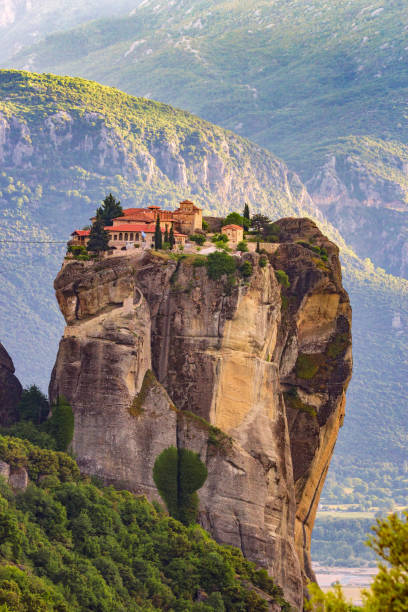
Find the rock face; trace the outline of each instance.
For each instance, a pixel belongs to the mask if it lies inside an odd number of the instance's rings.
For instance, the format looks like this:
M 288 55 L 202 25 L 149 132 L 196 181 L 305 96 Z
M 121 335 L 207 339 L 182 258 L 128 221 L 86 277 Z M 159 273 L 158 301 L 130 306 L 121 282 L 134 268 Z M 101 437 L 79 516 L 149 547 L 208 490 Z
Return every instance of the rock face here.
M 12 360 L 1 343 L 0 346 L 0 425 L 5 426 L 9 425 L 17 420 L 17 406 L 21 398 L 22 388 L 20 383 L 14 375 L 15 369 Z
M 277 223 L 281 237 L 275 253 L 267 257 L 252 253 L 243 256 L 252 263 L 253 273 L 246 281 L 238 270 L 234 279 L 209 280 L 206 267 L 194 264 L 194 255 L 178 261 L 151 252 L 108 259 L 98 263 L 72 262 L 64 267 L 54 282 L 58 301 L 67 323 L 50 384 L 51 402 L 59 395 L 67 396 L 75 412 L 74 451 L 82 470 L 152 499 L 159 498 L 151 474 L 157 454 L 169 446 L 185 447 L 198 452 L 208 468 L 209 477 L 200 492 L 200 522 L 218 541 L 239 546 L 247 557 L 270 570 L 295 608 L 302 609 L 303 581 L 313 576 L 310 561 L 310 537 L 320 494 L 344 412 L 345 392 L 351 373 L 351 312 L 347 294 L 342 287 L 338 249 L 323 236 L 314 223 L 306 219 L 284 219 Z

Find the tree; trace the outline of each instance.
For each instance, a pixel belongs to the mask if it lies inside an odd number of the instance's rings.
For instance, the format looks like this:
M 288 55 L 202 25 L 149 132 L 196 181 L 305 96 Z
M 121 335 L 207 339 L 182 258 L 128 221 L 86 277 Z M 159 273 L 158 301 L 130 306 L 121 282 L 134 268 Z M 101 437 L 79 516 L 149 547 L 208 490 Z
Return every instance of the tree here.
M 155 228 L 154 241 L 155 249 L 157 250 L 162 249 L 162 235 L 160 223 L 160 219 L 159 214 L 156 219 L 156 224 Z
M 198 454 L 183 448 L 168 447 L 156 459 L 153 470 L 153 478 L 159 492 L 167 507 L 169 514 L 173 517 L 187 525 L 195 522 L 198 508 L 198 497 L 196 491 L 202 487 L 207 477 L 207 468 L 201 461 Z
M 18 405 L 19 420 L 30 421 L 39 425 L 46 419 L 49 413 L 49 405 L 47 397 L 44 395 L 36 385 L 33 385 L 28 388 L 23 390 L 21 399 Z
M 244 241 L 240 241 L 237 246 L 237 250 L 241 252 L 248 252 L 247 242 L 243 240 Z
M 249 228 L 250 223 L 249 219 L 247 219 L 236 212 L 232 212 L 226 217 L 224 221 L 224 225 L 233 224 L 238 225 L 247 229 Z
M 175 240 L 173 224 L 172 224 L 170 229 L 169 238 L 170 249 L 173 249 L 175 244 Z
M 387 610 L 399 612 L 407 609 L 408 595 L 408 512 L 404 511 L 402 519 L 395 513 L 384 519 L 378 519 L 376 525 L 372 528 L 374 535 L 369 539 L 368 544 L 387 564 L 379 563 L 379 570 L 371 586 L 371 590 L 365 593 L 365 608 L 373 612 L 380 612 Z
M 71 407 L 63 396 L 58 398 L 57 403 L 52 409 L 52 416 L 45 424 L 46 432 L 53 436 L 56 442 L 56 450 L 65 452 L 68 448 L 72 441 L 74 430 L 74 415 Z
M 169 243 L 170 242 L 169 237 L 168 226 L 166 223 L 164 237 L 164 241 L 165 243 Z
M 96 214 L 97 219 L 99 219 L 103 221 L 104 226 L 113 226 L 113 219 L 117 217 L 123 216 L 123 210 L 120 201 L 116 201 L 116 200 L 111 193 L 103 200 L 102 206 L 97 209 Z
M 261 214 L 256 214 L 252 216 L 252 221 L 251 219 L 252 226 L 255 230 L 257 233 L 262 232 L 265 227 L 270 223 L 270 219 L 266 216 Z
M 244 206 L 243 217 L 249 221 L 250 221 L 250 215 L 249 206 L 246 202 Z
M 100 252 L 108 250 L 109 236 L 108 232 L 104 228 L 104 221 L 97 218 L 93 224 L 90 233 L 90 238 L 87 247 L 88 251 Z

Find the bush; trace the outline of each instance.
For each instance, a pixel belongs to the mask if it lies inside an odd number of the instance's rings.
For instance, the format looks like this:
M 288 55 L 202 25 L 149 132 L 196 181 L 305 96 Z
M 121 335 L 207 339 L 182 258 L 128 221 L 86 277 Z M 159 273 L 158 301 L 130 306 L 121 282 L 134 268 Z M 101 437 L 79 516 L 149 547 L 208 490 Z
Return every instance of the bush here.
M 209 227 L 208 221 L 207 223 L 204 219 L 202 222 L 202 228 L 204 231 L 208 231 Z
M 231 256 L 224 252 L 215 252 L 209 254 L 206 261 L 208 277 L 212 279 L 216 280 L 220 278 L 224 275 L 229 275 L 233 274 L 236 270 L 236 262 L 235 258 Z
M 284 288 L 289 288 L 290 286 L 290 282 L 287 273 L 284 271 L 280 269 L 275 271 L 275 274 L 278 281 Z
M 246 278 L 250 277 L 253 271 L 253 267 L 251 262 L 249 261 L 244 261 L 240 268 L 241 274 Z
M 206 240 L 206 236 L 203 234 L 194 234 L 189 236 L 189 239 L 197 244 L 197 245 L 202 246 Z
M 267 257 L 263 256 L 261 256 L 259 260 L 259 264 L 261 268 L 266 267 L 268 261 Z
M 247 242 L 243 240 L 244 241 L 240 241 L 237 246 L 237 250 L 241 252 L 248 252 Z
M 211 240 L 212 240 L 213 243 L 218 243 L 220 242 L 227 243 L 229 240 L 227 235 L 220 233 L 215 233 Z
M 320 368 L 322 361 L 322 355 L 318 354 L 310 354 L 300 353 L 297 359 L 295 369 L 296 367 L 296 375 L 300 378 L 306 379 L 310 379 L 314 377 L 318 372 Z

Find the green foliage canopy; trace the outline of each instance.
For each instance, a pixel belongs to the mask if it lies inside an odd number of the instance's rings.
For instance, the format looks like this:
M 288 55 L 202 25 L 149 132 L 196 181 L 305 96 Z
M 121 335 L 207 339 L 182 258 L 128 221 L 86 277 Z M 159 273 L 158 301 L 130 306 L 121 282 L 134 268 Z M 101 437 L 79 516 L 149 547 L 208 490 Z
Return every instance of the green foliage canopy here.
M 153 471 L 153 477 L 159 492 L 165 502 L 170 515 L 187 525 L 195 522 L 198 506 L 198 498 L 196 491 L 202 487 L 207 477 L 207 470 L 197 454 L 187 449 L 171 447 L 162 452 L 156 459 Z

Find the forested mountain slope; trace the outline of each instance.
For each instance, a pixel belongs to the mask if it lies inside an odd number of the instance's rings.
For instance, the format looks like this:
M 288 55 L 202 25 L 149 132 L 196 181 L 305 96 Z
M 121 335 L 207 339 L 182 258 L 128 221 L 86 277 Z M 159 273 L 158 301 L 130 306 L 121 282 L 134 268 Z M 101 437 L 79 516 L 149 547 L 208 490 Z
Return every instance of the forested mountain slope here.
M 4 71 L 0 73 L 0 225 L 1 247 L 2 268 L 0 334 L 15 362 L 19 377 L 25 382 L 38 382 L 46 389 L 62 323 L 57 311 L 52 284 L 65 252 L 65 244 L 73 230 L 86 224 L 100 202 L 111 190 L 124 206 L 158 204 L 172 208 L 183 198 L 191 197 L 209 213 L 222 215 L 235 208 L 240 210 L 247 199 L 254 208 L 270 209 L 275 218 L 289 215 L 314 216 L 317 211 L 300 180 L 268 152 L 242 138 L 179 110 L 147 100 L 133 98 L 118 91 L 82 80 Z M 44 241 L 60 241 L 55 244 L 40 244 Z
M 209 213 L 222 215 L 228 211 L 241 209 L 247 199 L 252 212 L 263 211 L 273 219 L 292 215 L 316 217 L 318 213 L 299 179 L 281 162 L 260 147 L 189 114 L 154 102 L 134 98 L 115 90 L 82 80 L 7 71 L 0 73 L 0 155 L 2 162 L 0 181 L 0 238 L 13 242 L 1 244 L 0 337 L 13 359 L 20 379 L 24 384 L 36 382 L 46 389 L 63 324 L 57 310 L 52 284 L 65 250 L 64 244 L 73 228 L 86 224 L 102 198 L 111 190 L 126 206 L 153 203 L 171 207 L 184 197 L 191 197 Z M 340 245 L 345 269 L 345 286 L 349 290 L 354 313 L 354 373 L 348 395 L 347 415 L 335 456 L 341 462 L 353 465 L 407 456 L 407 426 L 404 416 L 408 379 L 407 349 L 408 345 L 408 283 L 377 270 L 370 263 L 359 260 L 347 247 L 339 233 L 332 226 L 317 218 L 322 231 Z M 61 241 L 61 244 L 20 244 L 29 241 Z
M 102 20 L 97 12 L 93 12 L 94 21 L 69 31 L 49 35 L 43 42 L 3 62 L 3 66 L 23 67 L 92 78 L 134 94 L 150 97 L 187 109 L 250 138 L 279 155 L 308 182 L 309 191 L 330 221 L 340 229 L 359 256 L 367 257 L 394 274 L 408 276 L 408 131 L 406 119 L 408 72 L 408 50 L 406 38 L 408 19 L 404 1 L 360 0 L 270 1 L 180 0 L 167 4 L 147 0 L 134 6 L 130 14 Z

